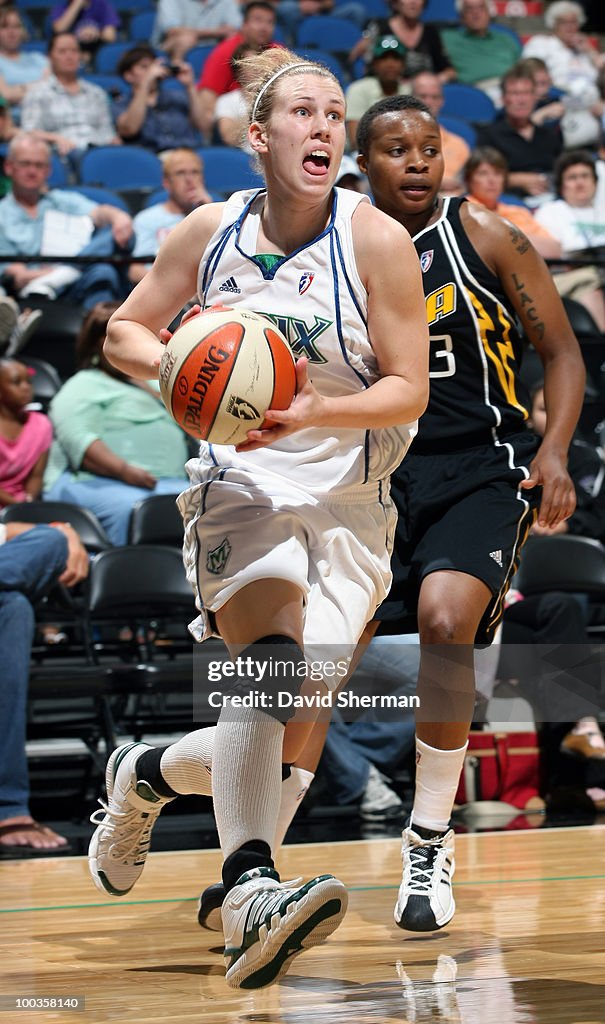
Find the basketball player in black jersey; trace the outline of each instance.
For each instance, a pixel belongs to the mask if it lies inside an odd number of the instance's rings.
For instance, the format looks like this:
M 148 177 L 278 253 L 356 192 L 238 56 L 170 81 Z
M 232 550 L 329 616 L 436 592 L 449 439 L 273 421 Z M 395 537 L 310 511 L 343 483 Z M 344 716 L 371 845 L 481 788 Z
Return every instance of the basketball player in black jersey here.
M 517 566 L 520 548 L 534 520 L 551 529 L 571 515 L 575 506 L 574 489 L 566 467 L 568 450 L 584 396 L 584 368 L 581 353 L 546 265 L 523 234 L 511 224 L 474 203 L 438 196 L 444 168 L 439 128 L 428 109 L 414 97 L 402 96 L 382 100 L 367 111 L 358 127 L 359 166 L 368 176 L 376 206 L 404 225 L 413 237 L 421 265 L 431 338 L 430 400 L 410 452 L 392 479 L 392 489 L 399 513 L 393 587 L 379 614 L 384 630 L 397 633 L 419 630 L 421 651 L 418 691 L 422 710 L 417 719 L 416 788 L 411 820 L 403 835 L 403 875 L 394 918 L 403 929 L 426 932 L 446 925 L 456 910 L 451 888 L 454 842 L 449 822 L 464 757 L 474 703 L 473 645 L 490 642 L 501 617 L 504 597 Z M 519 379 L 520 337 L 517 321 L 543 360 L 548 417 L 547 428 L 542 441 L 527 429 L 528 401 Z

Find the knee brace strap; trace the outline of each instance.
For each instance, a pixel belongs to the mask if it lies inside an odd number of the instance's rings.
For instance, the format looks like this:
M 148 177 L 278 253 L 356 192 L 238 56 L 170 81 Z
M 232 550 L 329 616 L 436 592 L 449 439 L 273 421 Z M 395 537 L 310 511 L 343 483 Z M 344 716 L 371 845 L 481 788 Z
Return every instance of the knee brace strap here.
M 303 651 L 295 640 L 286 635 L 268 635 L 260 638 L 240 652 L 236 661 L 241 666 L 242 674 L 238 674 L 230 690 L 237 694 L 252 693 L 256 696 L 255 706 L 280 722 L 285 723 L 296 714 L 294 698 L 298 696 L 306 677 L 306 663 Z

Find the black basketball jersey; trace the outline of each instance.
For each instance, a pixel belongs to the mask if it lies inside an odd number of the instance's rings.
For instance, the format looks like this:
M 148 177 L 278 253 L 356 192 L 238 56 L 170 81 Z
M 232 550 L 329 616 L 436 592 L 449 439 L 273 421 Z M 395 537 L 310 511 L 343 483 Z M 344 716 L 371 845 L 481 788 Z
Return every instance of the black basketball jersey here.
M 465 199 L 445 198 L 441 218 L 413 237 L 420 260 L 430 335 L 430 395 L 428 407 L 420 420 L 419 431 L 412 448 L 413 453 L 465 448 L 492 440 L 495 444 L 502 438 L 523 429 L 528 415 L 528 399 L 518 375 L 522 344 L 515 314 L 498 279 L 482 260 L 470 241 L 461 221 L 460 208 Z

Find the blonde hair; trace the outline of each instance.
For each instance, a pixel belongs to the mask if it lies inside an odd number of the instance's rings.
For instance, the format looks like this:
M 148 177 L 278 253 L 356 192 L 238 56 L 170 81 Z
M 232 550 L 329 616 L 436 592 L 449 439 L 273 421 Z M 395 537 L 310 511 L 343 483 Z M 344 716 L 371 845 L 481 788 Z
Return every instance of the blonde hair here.
M 335 75 L 326 67 L 320 63 L 304 58 L 284 48 L 275 47 L 237 61 L 237 67 L 250 72 L 250 77 L 244 89 L 248 103 L 249 115 L 249 123 L 256 122 L 266 125 L 272 113 L 277 86 L 281 78 L 287 75 L 314 74 L 332 80 L 342 93 L 342 89 Z

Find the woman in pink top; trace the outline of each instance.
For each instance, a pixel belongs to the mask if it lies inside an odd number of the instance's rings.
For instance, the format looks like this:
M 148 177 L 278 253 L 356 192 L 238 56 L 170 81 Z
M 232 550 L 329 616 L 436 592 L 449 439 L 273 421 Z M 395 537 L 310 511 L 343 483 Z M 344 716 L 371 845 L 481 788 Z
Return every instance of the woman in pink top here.
M 491 147 L 479 147 L 473 151 L 463 170 L 468 199 L 481 204 L 509 221 L 526 234 L 534 247 L 544 259 L 556 259 L 561 257 L 561 245 L 545 228 L 538 224 L 530 210 L 524 206 L 512 203 L 502 202 L 500 198 L 505 189 L 508 170 L 506 160 L 499 151 Z
M 41 491 L 43 473 L 52 439 L 52 427 L 49 419 L 43 413 L 27 411 L 27 406 L 32 400 L 33 392 L 28 367 L 13 359 L 3 358 L 0 362 L 0 507 L 36 499 Z

